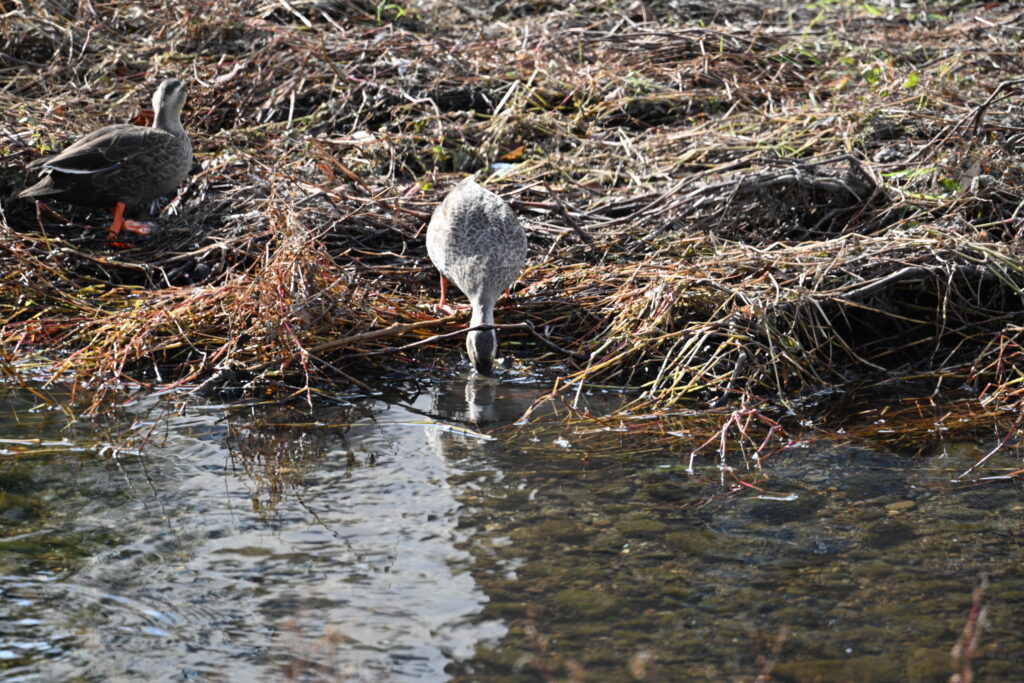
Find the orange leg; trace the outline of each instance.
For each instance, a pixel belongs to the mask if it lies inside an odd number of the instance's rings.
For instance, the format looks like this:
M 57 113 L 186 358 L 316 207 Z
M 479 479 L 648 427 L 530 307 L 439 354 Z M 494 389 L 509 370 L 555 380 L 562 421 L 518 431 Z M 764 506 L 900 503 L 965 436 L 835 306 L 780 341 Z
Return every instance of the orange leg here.
M 440 300 L 438 308 L 444 310 L 447 306 L 447 298 L 448 280 L 442 275 L 440 278 Z
M 119 235 L 122 229 L 138 235 L 144 235 L 148 234 L 152 226 L 147 223 L 140 222 L 124 219 L 123 215 L 125 208 L 124 202 L 117 202 L 112 209 L 113 213 L 113 221 L 108 230 L 107 237 L 107 241 L 111 246 L 120 247 L 127 247 L 131 244 L 119 240 Z
M 123 202 L 117 202 L 112 209 L 113 215 L 113 221 L 108 229 L 107 238 L 108 242 L 115 242 L 121 230 L 124 226 L 124 220 L 123 216 L 125 205 Z
M 447 296 L 449 281 L 442 274 L 440 281 L 441 294 L 439 303 L 434 308 L 435 312 L 447 315 L 452 315 L 462 310 L 468 310 L 469 306 L 453 306 L 448 304 L 447 300 Z

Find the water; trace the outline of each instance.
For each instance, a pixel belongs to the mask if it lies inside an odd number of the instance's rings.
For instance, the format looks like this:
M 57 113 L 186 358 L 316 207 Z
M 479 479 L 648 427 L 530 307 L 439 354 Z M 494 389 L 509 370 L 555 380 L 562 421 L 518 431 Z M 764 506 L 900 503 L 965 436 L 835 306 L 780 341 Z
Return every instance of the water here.
M 741 469 L 724 475 L 710 457 L 686 474 L 688 442 L 636 440 L 612 428 L 597 436 L 552 424 L 520 431 L 511 426 L 544 387 L 451 381 L 421 392 L 306 411 L 287 407 L 195 405 L 171 411 L 169 402 L 152 398 L 128 407 L 118 421 L 74 421 L 22 391 L 7 389 L 0 398 L 0 608 L 0 675 L 4 680 L 311 681 L 755 680 L 943 680 L 970 667 L 980 680 L 1013 680 L 1024 665 L 1022 548 L 1021 489 L 1011 481 L 968 486 L 949 483 L 991 444 L 942 443 L 917 459 L 856 443 L 795 448 L 772 461 L 765 477 Z M 984 610 L 984 628 L 970 658 L 950 654 L 969 626 L 972 603 Z M 995 458 L 995 466 L 1017 467 L 1013 452 Z

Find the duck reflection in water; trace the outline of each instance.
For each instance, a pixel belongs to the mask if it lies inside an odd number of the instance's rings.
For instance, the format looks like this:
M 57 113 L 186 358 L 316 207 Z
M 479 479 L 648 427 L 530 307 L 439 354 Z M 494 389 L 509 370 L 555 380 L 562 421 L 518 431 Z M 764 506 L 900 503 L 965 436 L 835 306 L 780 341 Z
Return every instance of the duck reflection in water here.
M 509 425 L 519 420 L 536 399 L 547 391 L 545 386 L 511 381 L 501 381 L 495 378 L 474 374 L 468 377 L 443 383 L 435 388 L 430 399 L 430 417 L 442 422 L 477 427 Z

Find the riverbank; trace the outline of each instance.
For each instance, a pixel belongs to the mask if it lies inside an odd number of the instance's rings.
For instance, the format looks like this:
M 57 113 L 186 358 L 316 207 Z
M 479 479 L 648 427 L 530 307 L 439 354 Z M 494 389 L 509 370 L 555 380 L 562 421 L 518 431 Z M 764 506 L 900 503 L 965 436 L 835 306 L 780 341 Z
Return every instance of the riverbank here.
M 373 387 L 374 382 L 462 368 L 462 317 L 435 318 L 436 274 L 426 256 L 422 231 L 434 206 L 460 177 L 492 165 L 487 185 L 509 200 L 528 228 L 531 258 L 510 303 L 497 311 L 502 349 L 520 375 L 557 377 L 556 398 L 587 387 L 624 388 L 636 397 L 630 412 L 652 414 L 693 406 L 767 406 L 798 414 L 827 397 L 869 387 L 894 393 L 971 392 L 986 406 L 1016 402 L 1022 325 L 1021 201 L 1019 83 L 1001 81 L 1019 70 L 1020 11 L 987 4 L 941 3 L 901 12 L 857 2 L 792 8 L 790 3 L 718 3 L 716 13 L 682 12 L 670 3 L 523 2 L 479 10 L 474 5 L 265 2 L 133 8 L 101 1 L 84 8 L 13 11 L 4 16 L 0 122 L 5 141 L 0 184 L 0 346 L 6 375 L 27 355 L 44 359 L 45 374 L 75 377 L 95 388 L 127 382 L 163 387 L 177 383 L 280 396 Z M 102 124 L 131 120 L 167 74 L 190 79 L 185 121 L 197 153 L 193 173 L 170 209 L 158 212 L 159 234 L 128 250 L 113 251 L 102 241 L 107 215 L 55 204 L 58 216 L 15 198 L 31 160 Z

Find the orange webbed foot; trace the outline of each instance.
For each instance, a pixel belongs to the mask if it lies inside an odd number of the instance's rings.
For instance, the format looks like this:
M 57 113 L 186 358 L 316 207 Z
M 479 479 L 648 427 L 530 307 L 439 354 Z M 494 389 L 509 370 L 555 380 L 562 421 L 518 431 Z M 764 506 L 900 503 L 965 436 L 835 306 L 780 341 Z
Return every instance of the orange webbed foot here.
M 130 220 L 124 219 L 122 229 L 137 235 L 142 236 L 148 235 L 155 226 L 151 223 Z
M 107 244 L 116 248 L 129 248 L 138 244 L 139 238 L 147 236 L 154 226 L 151 224 L 132 221 L 125 221 L 125 223 L 119 231 L 109 230 L 107 234 Z
M 465 305 L 455 306 L 445 303 L 438 303 L 433 306 L 433 309 L 436 314 L 448 316 L 467 311 L 471 308 Z
M 137 236 L 145 236 L 152 230 L 153 224 L 124 219 L 123 215 L 125 207 L 123 203 L 119 202 L 113 208 L 113 220 L 108 230 L 107 237 L 107 242 L 110 246 L 118 248 L 127 248 L 131 247 L 134 240 L 130 238 L 126 241 L 120 234 L 122 230 Z

